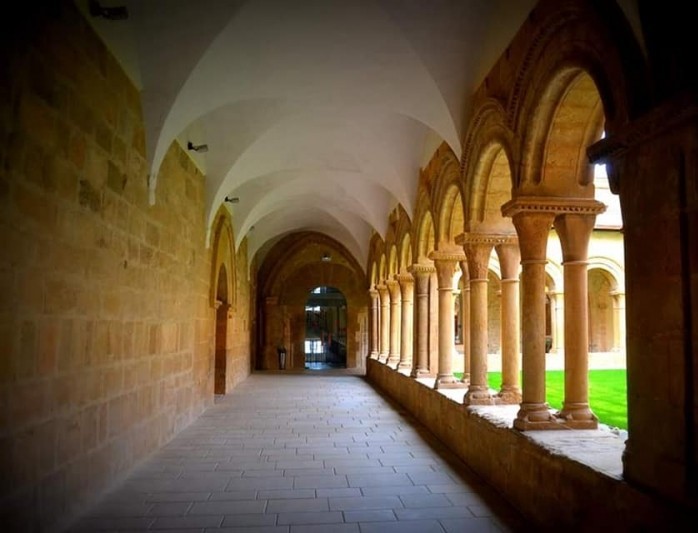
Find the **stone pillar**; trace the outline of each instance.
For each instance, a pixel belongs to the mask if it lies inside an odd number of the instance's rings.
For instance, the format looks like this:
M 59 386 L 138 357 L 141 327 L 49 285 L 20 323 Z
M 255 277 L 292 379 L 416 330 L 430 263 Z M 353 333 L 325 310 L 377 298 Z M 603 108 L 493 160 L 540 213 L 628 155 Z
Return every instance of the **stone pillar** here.
M 371 299 L 371 319 L 370 334 L 371 332 L 370 341 L 370 358 L 374 359 L 378 359 L 379 351 L 379 300 L 379 293 L 374 287 L 368 291 Z
M 513 426 L 518 430 L 551 429 L 560 426 L 552 415 L 546 402 L 545 375 L 546 368 L 545 355 L 545 268 L 548 236 L 555 216 L 555 211 L 539 209 L 537 202 L 527 202 L 523 199 L 513 199 L 502 206 L 503 216 L 512 216 L 520 244 L 522 272 L 521 277 L 521 295 L 523 312 L 522 321 L 522 402 Z
M 551 333 L 554 339 L 554 346 L 557 351 L 564 350 L 565 340 L 564 324 L 565 324 L 564 312 L 565 304 L 565 296 L 562 290 L 553 294 L 555 299 L 551 303 Z
M 423 264 L 415 264 L 408 268 L 415 281 L 416 303 L 415 314 L 416 326 L 415 330 L 416 334 L 414 339 L 415 355 L 412 368 L 411 377 L 417 378 L 429 376 L 428 358 L 429 354 L 429 281 L 434 270 L 434 266 Z
M 403 273 L 395 276 L 399 283 L 401 291 L 401 301 L 402 305 L 401 320 L 400 361 L 399 359 L 398 369 L 411 369 L 413 358 L 413 318 L 414 314 L 413 307 L 414 279 L 412 275 L 408 273 Z
M 387 361 L 389 349 L 390 321 L 390 304 L 388 287 L 385 285 L 378 285 L 376 288 L 378 289 L 381 307 L 380 308 L 380 322 L 379 361 L 383 362 Z
M 490 256 L 495 241 L 487 236 L 475 234 L 464 234 L 457 237 L 457 242 L 463 246 L 467 259 L 470 282 L 470 380 L 468 390 L 463 401 L 465 405 L 487 405 L 495 403 L 487 382 L 488 324 L 488 269 Z
M 453 288 L 453 278 L 456 264 L 464 259 L 463 255 L 454 251 L 435 251 L 430 254 L 430 258 L 434 261 L 438 283 L 438 366 L 435 384 L 435 389 L 446 388 L 458 388 L 464 385 L 454 377 L 452 370 L 452 362 L 454 342 L 453 323 L 454 323 L 452 294 Z
M 400 284 L 395 280 L 387 280 L 386 284 L 388 288 L 390 299 L 390 326 L 389 349 L 388 357 L 386 364 L 396 369 L 400 359 L 400 338 L 401 316 L 401 303 Z
M 625 294 L 614 290 L 611 294 L 613 301 L 613 342 L 612 351 L 617 351 L 621 352 L 625 350 Z
M 520 325 L 519 289 L 520 255 L 518 242 L 514 238 L 510 241 L 499 244 L 495 247 L 499 259 L 502 277 L 501 282 L 501 342 L 502 364 L 502 387 L 499 394 L 500 403 L 511 404 L 517 404 L 521 402 L 521 391 L 519 386 Z
M 459 263 L 462 273 L 463 288 L 461 295 L 462 338 L 464 363 L 463 366 L 463 377 L 461 381 L 468 385 L 470 381 L 470 353 L 471 349 L 470 340 L 470 293 L 469 273 L 466 260 Z
M 588 327 L 588 276 L 587 265 L 589 241 L 596 217 L 594 213 L 565 213 L 556 218 L 555 227 L 560 238 L 563 254 L 565 298 L 565 391 L 562 409 L 557 416 L 565 421 L 567 426 L 577 429 L 597 429 L 598 420 L 591 410 L 588 401 L 588 346 L 589 342 Z M 599 212 L 606 208 L 599 203 Z

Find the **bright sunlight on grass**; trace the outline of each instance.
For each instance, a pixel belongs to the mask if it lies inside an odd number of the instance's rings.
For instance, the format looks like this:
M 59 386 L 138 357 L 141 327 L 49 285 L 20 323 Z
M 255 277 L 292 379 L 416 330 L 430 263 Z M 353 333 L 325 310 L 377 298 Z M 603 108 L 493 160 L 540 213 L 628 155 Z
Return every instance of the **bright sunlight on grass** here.
M 598 417 L 600 422 L 609 426 L 627 429 L 627 399 L 626 370 L 589 370 L 589 400 L 592 410 Z M 546 371 L 546 381 L 547 401 L 553 409 L 561 409 L 564 392 L 564 370 Z M 490 388 L 497 390 L 501 387 L 501 372 L 490 372 L 487 377 Z

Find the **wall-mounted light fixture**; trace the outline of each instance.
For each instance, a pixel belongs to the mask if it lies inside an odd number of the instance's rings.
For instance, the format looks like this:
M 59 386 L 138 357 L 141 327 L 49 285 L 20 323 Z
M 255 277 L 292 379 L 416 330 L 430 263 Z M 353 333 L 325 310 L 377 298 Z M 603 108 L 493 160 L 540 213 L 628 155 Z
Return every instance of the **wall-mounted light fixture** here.
M 200 153 L 204 153 L 208 152 L 208 145 L 206 144 L 195 145 L 191 142 L 187 142 L 187 149 L 193 151 Z
M 110 20 L 123 20 L 128 18 L 128 11 L 125 6 L 111 7 L 104 7 L 96 0 L 89 0 L 89 11 L 91 16 L 96 17 L 101 17 Z
M 224 200 L 226 202 L 228 202 L 232 204 L 236 204 L 239 203 L 239 197 L 230 197 L 226 196 Z
M 321 261 L 324 262 L 330 262 L 332 259 L 329 253 L 327 252 L 325 252 L 321 258 Z

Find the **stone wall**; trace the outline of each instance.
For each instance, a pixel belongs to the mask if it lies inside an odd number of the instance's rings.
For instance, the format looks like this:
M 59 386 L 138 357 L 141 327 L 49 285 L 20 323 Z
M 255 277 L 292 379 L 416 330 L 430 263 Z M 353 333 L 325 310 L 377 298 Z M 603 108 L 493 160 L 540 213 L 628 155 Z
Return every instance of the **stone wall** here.
M 144 134 L 139 93 L 70 2 L 35 7 L 32 17 L 18 17 L 16 26 L 3 33 L 0 78 L 0 298 L 0 472 L 0 522 L 5 530 L 53 530 L 190 422 L 212 401 L 214 315 L 209 299 L 211 255 L 205 246 L 204 179 L 180 145 L 172 144 L 160 171 L 155 205 L 149 206 Z M 238 276 L 238 307 L 231 331 L 231 385 L 249 375 L 249 281 L 245 274 Z M 236 257 L 244 274 L 247 257 L 244 251 Z
M 466 407 L 441 393 L 372 359 L 367 359 L 367 379 L 396 401 L 425 426 L 464 462 L 504 496 L 541 531 L 690 531 L 694 526 L 694 518 L 689 509 L 672 505 L 614 476 L 598 471 L 555 450 L 537 443 L 533 434 L 542 432 L 523 433 L 511 428 L 511 424 Z M 589 448 L 588 455 L 601 451 Z

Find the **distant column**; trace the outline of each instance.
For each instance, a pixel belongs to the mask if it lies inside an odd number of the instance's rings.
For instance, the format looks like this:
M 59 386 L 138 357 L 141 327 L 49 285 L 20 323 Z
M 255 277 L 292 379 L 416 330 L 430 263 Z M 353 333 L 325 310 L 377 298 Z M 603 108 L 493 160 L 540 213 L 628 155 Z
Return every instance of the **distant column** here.
M 466 254 L 470 279 L 470 381 L 467 392 L 463 401 L 465 405 L 487 405 L 495 403 L 493 395 L 490 393 L 487 378 L 488 317 L 488 268 L 491 252 L 496 241 L 485 235 L 467 233 L 457 237 L 457 242 L 461 244 Z
M 498 254 L 502 277 L 501 282 L 501 341 L 502 363 L 502 385 L 499 395 L 500 403 L 511 404 L 517 404 L 521 402 L 521 390 L 519 386 L 520 327 L 519 287 L 520 255 L 518 241 L 514 237 L 508 242 L 500 243 L 494 248 Z
M 461 381 L 467 385 L 470 381 L 470 363 L 471 359 L 470 355 L 471 351 L 470 334 L 470 288 L 469 273 L 466 260 L 458 262 L 462 272 L 463 288 L 461 294 L 462 337 L 463 349 L 463 377 Z
M 401 293 L 401 301 L 402 305 L 401 316 L 402 321 L 401 326 L 400 355 L 400 360 L 398 365 L 398 369 L 411 369 L 413 357 L 413 320 L 414 314 L 413 307 L 414 279 L 411 273 L 403 273 L 395 276 L 400 285 Z
M 415 378 L 425 377 L 429 376 L 429 368 L 428 364 L 429 354 L 429 284 L 430 278 L 435 269 L 432 265 L 422 264 L 413 264 L 409 269 L 415 281 L 416 304 L 415 311 L 415 319 L 416 323 L 414 343 L 415 349 L 415 357 L 413 357 L 413 363 L 411 376 Z
M 379 318 L 379 293 L 374 287 L 368 291 L 371 299 L 371 335 L 370 358 L 374 359 L 378 359 Z
M 400 355 L 399 351 L 400 347 L 401 311 L 401 302 L 400 285 L 395 279 L 386 281 L 390 298 L 390 326 L 389 349 L 388 357 L 386 363 L 390 366 L 396 368 L 400 359 Z
M 562 409 L 557 416 L 565 421 L 566 426 L 578 429 L 597 429 L 598 419 L 591 410 L 588 398 L 588 346 L 589 342 L 588 329 L 588 246 L 596 217 L 596 213 L 564 213 L 555 220 L 555 227 L 560 238 L 563 254 L 565 297 L 565 392 Z M 603 211 L 603 204 L 599 204 L 599 212 Z
M 455 251 L 435 251 L 430 254 L 430 258 L 434 261 L 438 284 L 438 365 L 435 388 L 459 388 L 464 386 L 453 376 L 452 363 L 454 342 L 453 321 L 454 323 L 452 293 L 453 278 L 456 264 L 464 259 L 463 254 Z
M 380 331 L 379 354 L 378 360 L 381 362 L 385 362 L 388 357 L 389 345 L 389 338 L 390 332 L 389 328 L 390 324 L 390 302 L 388 289 L 386 285 L 381 284 L 376 287 L 379 293 L 381 307 L 380 308 Z

